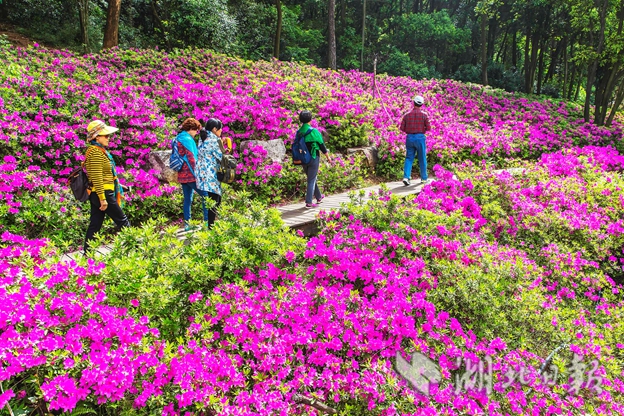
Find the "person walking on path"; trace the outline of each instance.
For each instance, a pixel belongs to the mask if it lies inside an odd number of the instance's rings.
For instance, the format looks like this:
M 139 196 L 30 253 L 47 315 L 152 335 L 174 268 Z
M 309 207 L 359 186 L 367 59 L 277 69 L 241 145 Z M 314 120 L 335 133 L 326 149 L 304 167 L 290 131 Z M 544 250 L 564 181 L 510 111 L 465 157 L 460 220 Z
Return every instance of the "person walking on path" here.
M 430 130 L 430 126 L 428 114 L 420 109 L 424 103 L 424 98 L 419 95 L 413 97 L 414 109 L 403 117 L 400 127 L 400 130 L 406 133 L 406 157 L 404 165 L 403 183 L 406 187 L 411 184 L 411 171 L 415 156 L 417 156 L 420 170 L 422 184 L 427 183 L 428 178 L 427 173 L 426 148 L 426 138 L 425 133 Z
M 217 176 L 217 172 L 221 161 L 223 157 L 223 145 L 220 144 L 223 125 L 221 121 L 215 118 L 210 118 L 205 125 L 205 129 L 200 131 L 200 140 L 198 148 L 198 158 L 196 168 L 196 181 L 198 192 L 203 197 L 207 197 L 213 200 L 215 204 L 209 209 L 207 223 L 208 229 L 212 226 L 216 219 L 217 210 L 220 205 L 222 193 L 221 184 Z
M 87 140 L 89 144 L 85 156 L 85 168 L 91 186 L 89 191 L 90 213 L 90 222 L 86 234 L 84 245 L 84 254 L 87 255 L 90 241 L 93 240 L 95 234 L 100 231 L 106 215 L 114 221 L 118 228 L 129 226 L 129 221 L 122 209 L 123 191 L 116 173 L 116 167 L 112 156 L 107 150 L 111 134 L 118 132 L 118 128 L 106 125 L 103 121 L 94 120 L 87 127 Z
M 307 186 L 305 204 L 305 209 L 315 208 L 321 203 L 324 197 L 318 186 L 317 179 L 320 163 L 320 152 L 329 157 L 329 152 L 324 143 L 322 135 L 318 130 L 311 127 L 309 123 L 312 121 L 312 112 L 305 110 L 299 114 L 299 119 L 302 125 L 296 134 L 305 135 L 305 142 L 312 159 L 309 164 L 302 164 L 303 169 L 307 177 Z M 313 203 L 313 196 L 316 200 L 316 204 Z
M 195 118 L 186 118 L 181 125 L 181 132 L 176 136 L 175 145 L 177 145 L 179 154 L 181 158 L 185 158 L 185 162 L 178 173 L 178 182 L 182 185 L 182 189 L 184 198 L 183 205 L 183 215 L 185 226 L 185 232 L 191 229 L 189 222 L 191 218 L 191 208 L 194 191 L 202 196 L 206 194 L 197 188 L 195 175 L 196 163 L 198 156 L 198 149 L 196 144 L 194 138 L 201 129 L 201 124 Z M 204 221 L 209 222 L 209 214 L 202 197 L 202 204 Z

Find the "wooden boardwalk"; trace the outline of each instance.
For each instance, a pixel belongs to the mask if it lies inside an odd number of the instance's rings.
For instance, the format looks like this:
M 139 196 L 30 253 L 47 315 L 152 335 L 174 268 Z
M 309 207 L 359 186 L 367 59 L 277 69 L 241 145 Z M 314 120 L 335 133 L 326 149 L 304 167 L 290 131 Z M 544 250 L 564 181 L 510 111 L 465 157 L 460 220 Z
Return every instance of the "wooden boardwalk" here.
M 286 225 L 294 229 L 300 229 L 307 235 L 314 233 L 316 217 L 321 210 L 328 211 L 340 209 L 341 204 L 349 202 L 349 192 L 354 192 L 359 193 L 363 190 L 365 194 L 364 201 L 369 200 L 371 192 L 376 192 L 381 188 L 381 184 L 369 187 L 333 195 L 327 195 L 322 202 L 317 208 L 307 209 L 304 202 L 277 207 L 282 214 L 282 218 Z M 415 179 L 410 186 L 405 186 L 401 181 L 385 183 L 385 185 L 391 193 L 398 195 L 408 195 L 420 193 L 423 185 L 419 182 L 417 185 Z M 429 179 L 429 184 L 434 180 Z
M 340 209 L 341 204 L 349 202 L 349 192 L 343 192 L 343 193 L 326 196 L 323 201 L 317 208 L 307 209 L 304 206 L 304 202 L 277 207 L 281 214 L 282 218 L 286 225 L 294 229 L 302 230 L 307 236 L 316 233 L 316 218 L 321 210 L 328 211 Z M 421 193 L 423 185 L 414 180 L 412 185 L 406 187 L 401 181 L 385 183 L 385 185 L 391 193 L 404 196 Z M 352 191 L 357 193 L 364 192 L 364 201 L 369 200 L 371 192 L 377 192 L 381 187 L 381 185 L 377 185 Z M 506 171 L 514 175 L 522 174 L 524 168 L 507 168 L 493 171 L 497 174 Z M 62 255 L 62 259 L 71 260 L 82 255 L 80 251 L 70 253 L 66 253 Z M 100 255 L 104 255 L 111 251 L 109 245 L 104 245 L 96 250 Z M 178 238 L 185 239 L 187 234 L 194 232 L 192 231 L 185 232 L 181 227 L 177 232 Z M 435 181 L 435 179 L 430 178 L 429 183 Z

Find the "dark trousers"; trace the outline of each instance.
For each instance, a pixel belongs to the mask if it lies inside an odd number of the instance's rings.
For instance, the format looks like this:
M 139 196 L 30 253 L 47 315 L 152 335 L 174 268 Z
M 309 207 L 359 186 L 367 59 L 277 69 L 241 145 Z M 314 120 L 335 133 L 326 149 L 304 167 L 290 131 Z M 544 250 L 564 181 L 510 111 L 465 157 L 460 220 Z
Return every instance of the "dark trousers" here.
M 193 192 L 195 191 L 201 198 L 204 220 L 210 228 L 216 219 L 217 210 L 221 202 L 221 195 L 205 191 L 197 188 L 195 181 L 190 183 L 183 183 L 182 188 L 184 197 L 183 214 L 186 225 L 191 217 L 191 206 L 193 198 Z M 205 202 L 206 197 L 211 199 L 216 202 L 212 208 L 208 209 Z
M 215 203 L 213 207 L 208 210 L 208 227 L 210 228 L 214 223 L 216 219 L 217 211 L 217 210 L 221 203 L 221 195 L 216 194 L 211 192 L 206 192 L 208 198 L 212 199 Z
M 118 205 L 113 191 L 106 190 L 105 193 L 106 200 L 108 204 L 106 211 L 100 211 L 100 201 L 98 196 L 95 192 L 91 192 L 89 199 L 91 208 L 90 213 L 90 223 L 86 235 L 84 246 L 85 255 L 89 248 L 89 242 L 93 239 L 95 234 L 100 231 L 106 215 L 107 215 L 114 221 L 118 228 L 121 228 L 130 225 L 129 221 L 125 214 L 119 205 Z

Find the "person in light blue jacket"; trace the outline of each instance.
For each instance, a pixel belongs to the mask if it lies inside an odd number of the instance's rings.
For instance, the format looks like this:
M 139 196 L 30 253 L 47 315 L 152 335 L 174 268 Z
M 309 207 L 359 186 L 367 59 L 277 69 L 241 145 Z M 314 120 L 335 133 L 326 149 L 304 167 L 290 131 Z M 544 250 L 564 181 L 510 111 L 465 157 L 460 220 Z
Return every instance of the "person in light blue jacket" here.
M 220 144 L 223 125 L 219 119 L 211 118 L 205 123 L 205 129 L 200 131 L 200 142 L 198 148 L 198 158 L 195 171 L 198 188 L 206 193 L 207 197 L 214 201 L 213 207 L 209 209 L 207 224 L 209 228 L 213 225 L 216 219 L 217 210 L 220 205 L 222 193 L 221 184 L 216 176 L 223 156 L 222 147 L 224 147 Z

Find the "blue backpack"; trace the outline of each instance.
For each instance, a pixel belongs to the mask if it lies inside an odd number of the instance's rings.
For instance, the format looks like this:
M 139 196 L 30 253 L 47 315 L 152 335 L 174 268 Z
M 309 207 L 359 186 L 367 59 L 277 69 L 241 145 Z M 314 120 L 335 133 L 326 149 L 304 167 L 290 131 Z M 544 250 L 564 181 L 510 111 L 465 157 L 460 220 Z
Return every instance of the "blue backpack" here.
M 194 177 L 195 176 L 194 172 L 186 156 L 181 157 L 178 149 L 178 142 L 176 137 L 172 142 L 172 153 L 169 160 L 169 167 L 173 170 L 177 172 L 181 170 L 184 163 L 186 163 L 190 170 Z
M 298 131 L 295 136 L 292 146 L 291 151 L 292 149 L 293 164 L 298 165 L 304 164 L 308 164 L 312 161 L 312 157 L 309 151 L 305 142 L 305 137 L 310 134 L 314 130 L 311 128 L 304 134 L 302 134 Z

